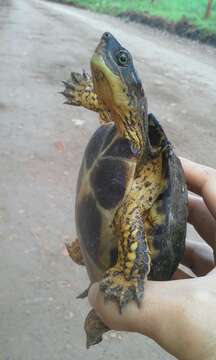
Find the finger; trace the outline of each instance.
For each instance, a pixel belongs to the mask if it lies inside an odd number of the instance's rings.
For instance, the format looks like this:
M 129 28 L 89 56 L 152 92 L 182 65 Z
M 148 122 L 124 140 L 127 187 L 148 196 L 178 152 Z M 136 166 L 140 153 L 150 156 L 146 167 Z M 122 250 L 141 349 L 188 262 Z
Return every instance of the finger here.
M 201 196 L 204 200 L 209 210 L 216 220 L 216 170 L 209 167 L 198 164 L 186 159 L 181 158 L 183 168 L 186 178 L 187 185 L 189 190 Z
M 208 209 L 202 198 L 198 196 L 191 194 L 189 194 L 188 201 L 188 205 L 189 215 L 188 220 L 194 227 L 201 237 L 202 237 L 213 249 L 215 245 L 216 225 L 216 221 Z
M 181 262 L 182 264 L 188 268 L 197 276 L 203 276 L 205 275 L 214 268 L 215 264 L 214 263 L 214 258 L 212 249 L 207 245 L 206 244 L 192 241 L 187 241 L 184 256 Z

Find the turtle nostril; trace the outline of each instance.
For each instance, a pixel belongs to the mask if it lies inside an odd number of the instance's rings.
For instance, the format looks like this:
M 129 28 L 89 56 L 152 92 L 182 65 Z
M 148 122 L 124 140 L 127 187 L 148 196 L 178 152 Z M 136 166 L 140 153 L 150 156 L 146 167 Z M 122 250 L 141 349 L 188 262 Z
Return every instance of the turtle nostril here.
M 105 32 L 103 35 L 104 40 L 105 39 L 109 39 L 110 37 L 110 33 L 109 32 Z

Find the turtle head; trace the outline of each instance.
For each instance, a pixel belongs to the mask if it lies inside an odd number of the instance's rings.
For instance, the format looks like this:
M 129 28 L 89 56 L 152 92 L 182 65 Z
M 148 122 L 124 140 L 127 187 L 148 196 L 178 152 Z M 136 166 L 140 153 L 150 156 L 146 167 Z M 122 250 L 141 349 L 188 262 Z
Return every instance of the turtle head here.
M 142 151 L 145 129 L 143 128 L 145 125 L 145 117 L 147 120 L 147 103 L 141 81 L 136 72 L 131 54 L 116 40 L 112 34 L 106 32 L 103 35 L 91 59 L 91 66 L 94 88 L 99 98 L 106 110 L 110 113 L 111 119 L 115 122 L 120 135 L 130 140 L 135 150 Z

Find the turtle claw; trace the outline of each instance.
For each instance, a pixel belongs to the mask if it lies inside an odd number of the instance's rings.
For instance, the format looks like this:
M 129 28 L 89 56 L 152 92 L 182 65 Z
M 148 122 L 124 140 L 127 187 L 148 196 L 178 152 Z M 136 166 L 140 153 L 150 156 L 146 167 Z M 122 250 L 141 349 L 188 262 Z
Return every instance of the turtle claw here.
M 71 72 L 71 78 L 72 82 L 78 84 L 78 85 L 82 82 L 82 78 L 83 78 L 82 74 L 74 72 Z
M 100 283 L 100 290 L 104 293 L 104 297 L 105 301 L 114 301 L 118 304 L 120 313 L 123 309 L 130 301 L 135 301 L 138 307 L 140 307 L 143 296 L 144 290 L 144 281 L 142 276 L 138 275 L 132 276 L 130 280 L 126 279 L 123 272 L 117 272 L 112 269 L 107 272 L 106 276 Z
M 82 97 L 86 90 L 87 89 L 89 90 L 87 91 L 92 91 L 92 82 L 90 77 L 84 70 L 83 73 L 71 72 L 71 77 L 70 79 L 66 81 L 62 81 L 63 84 L 65 88 L 61 93 L 62 95 L 66 97 L 67 101 L 66 103 L 70 105 L 79 106 L 83 105 L 82 104 Z
M 141 307 L 141 303 L 143 298 L 144 290 L 144 279 L 142 279 L 139 283 L 139 285 L 136 289 L 136 296 L 135 300 L 139 309 Z
M 88 73 L 87 73 L 84 69 L 82 74 L 83 76 L 83 80 L 84 78 L 85 82 L 87 82 L 91 81 L 91 79 Z
M 80 299 L 86 299 L 84 298 L 88 297 L 89 288 L 90 286 L 86 289 L 75 298 Z
M 72 90 L 76 90 L 74 89 L 76 88 L 71 81 L 62 81 L 62 82 L 66 89 L 68 88 Z M 62 92 L 63 94 L 65 93 L 63 92 Z

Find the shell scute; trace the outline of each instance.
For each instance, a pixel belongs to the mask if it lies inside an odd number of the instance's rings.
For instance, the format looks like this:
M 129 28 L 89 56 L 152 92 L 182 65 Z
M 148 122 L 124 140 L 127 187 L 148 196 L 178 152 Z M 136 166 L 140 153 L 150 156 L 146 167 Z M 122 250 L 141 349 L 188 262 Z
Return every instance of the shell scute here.
M 98 209 L 94 198 L 92 194 L 88 194 L 80 200 L 79 205 L 76 210 L 76 222 L 79 229 L 80 237 L 81 241 L 81 245 L 85 244 L 84 245 L 90 257 L 97 262 L 97 257 L 100 244 L 101 228 L 101 215 Z
M 86 166 L 88 170 L 90 168 L 100 152 L 103 145 L 105 136 L 107 136 L 107 132 L 109 132 L 109 126 L 107 125 L 103 125 L 99 127 L 93 135 L 86 148 L 85 152 L 85 156 Z
M 90 179 L 92 188 L 94 192 L 96 198 L 99 203 L 103 208 L 107 209 L 111 209 L 117 206 L 124 196 L 127 183 L 127 164 L 120 160 L 115 158 L 101 158 L 98 162 L 91 174 L 91 178 Z
M 129 158 L 134 157 L 130 144 L 128 139 L 123 138 L 119 138 L 114 141 L 114 142 L 108 149 L 106 152 L 106 155 L 109 156 L 117 156 L 123 158 Z
M 117 134 L 117 130 L 115 125 L 114 123 L 110 123 L 106 125 L 106 136 L 105 136 L 103 145 L 102 150 L 106 149 L 113 141 Z
M 160 224 L 155 224 L 152 230 L 153 246 L 156 250 L 159 250 L 158 256 L 152 259 L 152 264 L 151 271 L 148 278 L 155 280 L 169 280 L 176 269 L 183 256 L 185 245 L 184 241 L 186 234 L 187 212 L 187 195 L 186 188 L 182 194 L 182 187 L 185 186 L 184 183 L 183 171 L 179 160 L 173 152 L 169 152 L 169 154 L 164 154 L 167 184 L 166 188 L 160 195 L 158 199 L 159 205 L 157 209 L 159 214 L 164 214 L 164 221 Z

